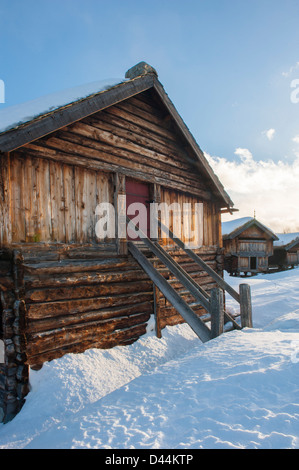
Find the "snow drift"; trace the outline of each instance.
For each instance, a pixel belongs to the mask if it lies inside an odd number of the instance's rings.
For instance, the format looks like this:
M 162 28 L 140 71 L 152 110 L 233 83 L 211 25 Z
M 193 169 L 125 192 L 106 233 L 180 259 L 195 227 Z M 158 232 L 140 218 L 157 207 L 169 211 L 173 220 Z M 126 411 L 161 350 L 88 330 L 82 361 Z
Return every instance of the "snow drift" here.
M 104 351 L 93 349 L 77 355 L 71 354 L 46 364 L 39 372 L 31 372 L 31 391 L 21 412 L 12 422 L 0 426 L 0 448 L 51 448 L 147 449 L 248 448 L 297 448 L 299 444 L 299 418 L 298 383 L 299 361 L 299 268 L 281 273 L 257 276 L 245 281 L 251 284 L 254 313 L 254 328 L 227 333 L 205 344 L 201 343 L 186 324 L 164 329 L 161 341 L 154 336 L 153 326 L 149 324 L 148 333 L 133 345 Z M 234 301 L 227 297 L 227 306 L 233 312 L 236 308 Z M 235 288 L 244 279 L 230 278 Z

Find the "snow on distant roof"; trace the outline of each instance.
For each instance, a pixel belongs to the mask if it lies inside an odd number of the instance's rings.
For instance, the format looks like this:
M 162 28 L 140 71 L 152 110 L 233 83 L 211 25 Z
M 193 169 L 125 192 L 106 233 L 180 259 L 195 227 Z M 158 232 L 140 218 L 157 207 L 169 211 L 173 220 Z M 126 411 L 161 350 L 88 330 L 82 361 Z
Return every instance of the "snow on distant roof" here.
M 280 239 L 274 242 L 274 246 L 280 247 L 278 246 L 284 246 L 289 244 L 297 238 L 299 237 L 299 232 L 294 232 L 296 233 L 277 233 L 276 235 Z
M 102 92 L 127 80 L 114 78 L 116 79 L 111 79 L 92 82 L 87 84 L 75 87 L 51 94 L 49 94 L 31 101 L 5 108 L 0 111 L 0 133 L 15 128 L 24 123 L 29 122 L 41 115 L 46 114 L 67 105 L 85 98 L 91 95 Z
M 225 222 L 222 223 L 222 235 L 227 235 L 231 233 L 241 227 L 248 222 L 254 218 L 251 217 L 242 217 L 244 218 L 239 218 L 231 221 Z

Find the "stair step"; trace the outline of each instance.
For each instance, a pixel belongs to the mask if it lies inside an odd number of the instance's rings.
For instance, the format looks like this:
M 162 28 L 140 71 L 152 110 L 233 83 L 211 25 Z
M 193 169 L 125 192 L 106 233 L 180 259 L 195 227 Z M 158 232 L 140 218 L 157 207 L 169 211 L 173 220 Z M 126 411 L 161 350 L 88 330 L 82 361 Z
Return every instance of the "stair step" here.
M 195 253 L 191 250 L 186 248 L 183 242 L 171 235 L 171 237 L 178 247 L 184 250 L 187 255 L 192 259 L 193 263 L 186 264 L 177 262 L 178 258 L 173 254 L 167 252 L 160 244 L 149 239 L 146 235 L 142 233 L 143 241 L 137 242 L 128 241 L 128 250 L 141 266 L 166 299 L 181 315 L 203 342 L 208 341 L 219 334 L 223 331 L 222 321 L 223 322 L 222 314 L 227 322 L 232 322 L 233 326 L 239 329 L 240 327 L 234 319 L 229 313 L 223 311 L 222 289 L 227 291 L 240 303 L 240 295 L 219 276 L 213 269 L 211 263 L 206 263 Z M 194 269 L 193 265 L 195 263 L 198 267 L 196 279 L 202 275 L 198 276 L 198 271 L 203 271 L 205 276 L 210 276 L 221 289 L 213 290 L 209 293 L 195 280 L 191 273 L 187 271 L 187 267 Z M 195 313 L 194 309 L 202 307 L 206 310 L 207 314 L 203 316 Z M 211 328 L 209 328 L 204 324 L 212 319 Z M 168 275 L 163 265 L 168 269 L 169 277 Z M 127 222 L 132 222 L 127 216 Z M 163 225 L 158 221 L 161 228 Z M 187 303 L 184 297 L 188 299 Z
M 205 324 L 195 313 L 178 293 L 169 284 L 154 267 L 137 246 L 135 246 L 133 242 L 128 242 L 128 247 L 130 252 L 142 267 L 155 284 L 168 300 L 177 310 L 201 340 L 203 342 L 209 341 L 212 337 L 210 329 Z M 152 243 L 148 239 L 148 243 Z

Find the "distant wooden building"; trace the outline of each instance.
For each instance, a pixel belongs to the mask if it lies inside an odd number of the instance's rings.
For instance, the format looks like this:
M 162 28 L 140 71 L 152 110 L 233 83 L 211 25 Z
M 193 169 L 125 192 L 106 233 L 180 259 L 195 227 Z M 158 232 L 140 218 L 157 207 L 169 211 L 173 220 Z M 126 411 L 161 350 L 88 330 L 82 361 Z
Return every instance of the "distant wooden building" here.
M 273 241 L 278 239 L 274 233 L 254 218 L 247 217 L 245 218 L 237 219 L 231 222 L 226 222 L 222 223 L 222 230 L 224 253 L 224 267 L 226 271 L 232 275 L 247 274 L 254 274 L 267 271 L 269 258 L 273 253 Z
M 38 368 L 45 362 L 72 352 L 82 352 L 89 348 L 109 348 L 132 343 L 145 333 L 150 316 L 154 313 L 160 328 L 182 322 L 181 307 L 198 319 L 210 307 L 208 295 L 216 285 L 215 272 L 221 279 L 223 267 L 221 228 L 221 210 L 231 211 L 233 204 L 158 80 L 156 70 L 142 62 L 128 71 L 127 79 L 95 91 L 74 101 L 55 106 L 27 119 L 18 114 L 14 117 L 4 109 L 0 117 L 4 123 L 0 135 L 0 203 L 2 218 L 0 229 L 0 264 L 1 322 L 0 338 L 5 344 L 5 362 L 0 365 L 0 420 L 7 421 L 21 408 L 28 389 L 28 366 Z M 98 239 L 95 228 L 98 218 L 96 207 L 101 203 L 111 203 L 118 214 L 118 196 L 126 196 L 128 202 L 176 203 L 181 208 L 187 202 L 193 207 L 198 203 L 203 207 L 202 246 L 194 251 L 205 263 L 206 269 L 200 266 L 169 238 L 163 241 L 160 233 L 160 248 L 153 244 L 150 267 L 136 246 L 119 232 L 116 224 L 114 237 Z M 194 295 L 203 300 L 197 304 L 185 285 L 191 286 L 192 293 L 196 282 L 203 291 L 196 290 Z M 201 320 L 200 327 L 205 339 L 211 339 L 210 331 Z M 168 300 L 160 293 L 163 288 L 166 293 L 165 279 L 172 290 Z M 172 273 L 178 273 L 179 281 Z
M 299 238 L 298 233 L 291 233 L 287 234 L 277 234 L 278 240 L 274 244 L 273 251 L 273 255 L 269 259 L 269 267 L 280 269 L 280 270 L 292 268 L 295 266 L 299 265 Z

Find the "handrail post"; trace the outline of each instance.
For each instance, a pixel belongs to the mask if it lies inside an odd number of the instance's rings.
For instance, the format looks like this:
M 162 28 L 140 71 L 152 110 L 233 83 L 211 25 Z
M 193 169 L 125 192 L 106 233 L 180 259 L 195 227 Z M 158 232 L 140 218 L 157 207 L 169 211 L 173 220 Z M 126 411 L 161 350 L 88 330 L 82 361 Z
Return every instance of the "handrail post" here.
M 249 284 L 240 284 L 239 288 L 240 298 L 240 304 L 241 324 L 242 328 L 253 328 L 252 315 L 251 289 Z
M 216 338 L 222 334 L 224 330 L 224 298 L 222 289 L 218 288 L 212 288 L 211 291 L 210 303 L 211 325 L 211 332 L 212 338 Z
M 153 281 L 153 300 L 155 325 L 155 328 L 156 336 L 161 339 L 162 337 L 161 327 L 160 320 L 160 307 L 159 303 L 160 297 L 160 292 L 158 288 Z M 156 263 L 154 261 L 153 265 L 156 270 L 157 268 Z

